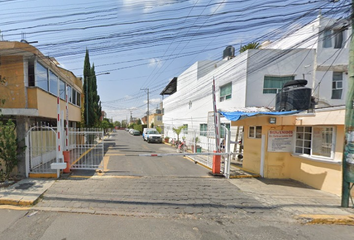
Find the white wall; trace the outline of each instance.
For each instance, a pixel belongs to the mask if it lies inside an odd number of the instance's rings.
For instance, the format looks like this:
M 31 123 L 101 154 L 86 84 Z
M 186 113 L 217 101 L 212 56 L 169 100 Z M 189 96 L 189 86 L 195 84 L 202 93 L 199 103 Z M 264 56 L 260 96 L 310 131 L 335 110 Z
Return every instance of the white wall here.
M 304 79 L 303 73 L 308 81 L 307 87 L 312 88 L 312 75 L 314 55 L 315 50 L 308 49 L 282 50 L 263 49 L 261 50 L 249 50 L 248 70 L 247 83 L 246 100 L 245 107 L 252 107 L 254 106 L 259 107 L 275 107 L 275 100 L 276 94 L 263 94 L 264 75 L 276 76 L 295 75 L 295 79 Z

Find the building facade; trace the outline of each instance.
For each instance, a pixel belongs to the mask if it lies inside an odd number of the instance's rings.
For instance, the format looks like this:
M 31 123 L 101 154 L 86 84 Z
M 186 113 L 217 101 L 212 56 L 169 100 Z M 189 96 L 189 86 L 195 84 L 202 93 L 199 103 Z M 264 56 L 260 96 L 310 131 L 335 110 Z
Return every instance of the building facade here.
M 21 42 L 16 42 L 0 41 L 0 77 L 2 80 L 0 86 L 0 97 L 3 101 L 1 106 L 0 106 L 4 120 L 10 118 L 14 120 L 17 126 L 17 135 L 20 140 L 25 138 L 27 132 L 31 126 L 36 125 L 56 126 L 57 122 L 57 97 L 59 96 L 60 111 L 64 113 L 63 118 L 69 120 L 69 127 L 77 127 L 81 120 L 82 113 L 81 108 L 83 97 L 82 79 L 77 77 L 71 72 L 59 66 L 55 59 L 44 56 L 39 50 L 27 43 Z M 24 175 L 25 160 L 22 158 L 19 165 L 18 173 Z M 66 111 L 66 94 L 68 97 L 68 111 Z
M 219 61 L 201 61 L 194 64 L 177 77 L 173 78 L 160 95 L 168 95 L 163 101 L 164 110 L 163 121 L 166 136 L 175 137 L 172 128 L 184 125 L 196 131 L 205 131 L 212 123 L 208 117 L 213 110 L 213 96 L 212 89 L 213 79 L 215 83 L 215 95 L 217 108 L 224 111 L 241 110 L 248 107 L 264 107 L 274 109 L 276 94 L 287 81 L 298 79 L 306 79 L 308 82 L 307 87 L 313 88 L 313 95 L 316 99 L 317 107 L 342 105 L 345 103 L 348 75 L 347 76 L 349 46 L 348 42 L 351 31 L 347 22 L 324 18 L 320 16 L 311 23 L 291 33 L 287 34 L 284 38 L 272 43 L 263 44 L 261 49 L 251 49 L 236 56 L 232 56 Z M 228 119 L 222 118 L 221 121 L 226 127 L 231 128 L 232 138 L 237 134 Z

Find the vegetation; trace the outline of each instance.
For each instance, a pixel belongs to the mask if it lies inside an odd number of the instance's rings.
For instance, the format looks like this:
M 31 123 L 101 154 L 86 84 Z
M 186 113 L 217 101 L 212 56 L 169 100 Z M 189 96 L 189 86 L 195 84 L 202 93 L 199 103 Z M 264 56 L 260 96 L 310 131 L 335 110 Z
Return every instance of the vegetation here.
M 241 53 L 247 51 L 249 49 L 259 49 L 261 45 L 257 42 L 252 42 L 246 45 L 241 46 L 239 52 Z
M 114 125 L 108 120 L 110 119 L 104 118 L 100 124 L 101 124 L 100 127 L 104 129 L 104 133 L 107 133 L 108 129 L 110 129 L 114 128 Z
M 113 124 L 114 126 L 120 128 L 121 126 L 121 122 L 117 121 L 116 120 Z
M 177 128 L 173 128 L 173 130 L 177 135 L 177 141 L 179 141 L 179 136 L 182 130 L 186 128 L 186 126 L 181 126 Z
M 0 181 L 5 181 L 3 180 L 9 179 L 12 172 L 17 165 L 18 161 L 17 155 L 22 154 L 25 148 L 18 148 L 18 140 L 16 136 L 15 129 L 15 124 L 9 119 L 5 124 L 0 120 L 0 158 L 3 162 L 0 161 Z
M 130 128 L 137 130 L 141 133 L 143 129 L 141 124 L 133 123 L 129 125 L 129 129 Z
M 162 128 L 158 126 L 156 126 L 156 130 L 161 134 L 162 132 Z
M 94 65 L 90 66 L 89 53 L 87 49 L 86 52 L 84 66 L 84 82 L 83 89 L 85 94 L 84 105 L 84 112 L 85 126 L 89 127 L 100 126 L 101 109 L 102 110 L 100 102 L 100 98 L 97 92 L 97 83 Z

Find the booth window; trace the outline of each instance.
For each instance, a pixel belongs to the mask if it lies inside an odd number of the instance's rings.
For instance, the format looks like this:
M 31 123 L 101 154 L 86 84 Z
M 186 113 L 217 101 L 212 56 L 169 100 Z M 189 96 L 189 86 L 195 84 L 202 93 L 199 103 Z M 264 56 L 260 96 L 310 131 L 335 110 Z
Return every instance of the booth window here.
M 262 136 L 262 126 L 250 126 L 249 129 L 249 138 L 261 138 Z
M 314 127 L 296 127 L 296 138 L 295 153 L 300 154 L 306 154 L 312 156 L 317 156 L 329 158 L 333 158 L 334 144 L 334 136 L 335 136 L 333 127 L 321 126 Z

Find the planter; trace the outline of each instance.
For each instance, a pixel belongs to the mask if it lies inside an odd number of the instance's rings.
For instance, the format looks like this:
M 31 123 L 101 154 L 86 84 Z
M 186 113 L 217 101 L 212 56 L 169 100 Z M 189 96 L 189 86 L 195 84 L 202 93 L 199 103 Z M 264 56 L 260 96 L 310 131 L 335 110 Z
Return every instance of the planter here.
M 166 138 L 164 139 L 165 143 L 169 143 L 169 138 Z

